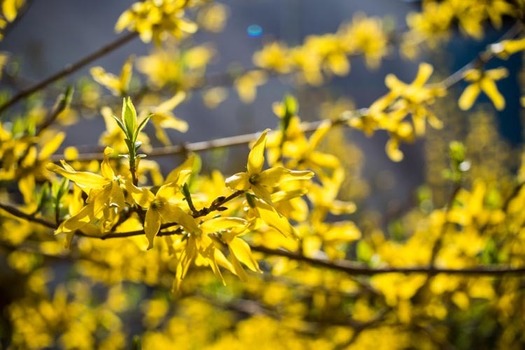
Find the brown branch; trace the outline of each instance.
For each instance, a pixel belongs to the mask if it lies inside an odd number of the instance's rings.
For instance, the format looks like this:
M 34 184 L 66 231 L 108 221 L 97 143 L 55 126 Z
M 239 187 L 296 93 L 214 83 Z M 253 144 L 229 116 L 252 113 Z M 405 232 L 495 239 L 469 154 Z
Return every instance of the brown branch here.
M 260 132 L 249 133 L 221 138 L 178 145 L 166 146 L 154 148 L 145 155 L 149 158 L 154 158 L 179 154 L 183 154 L 189 152 L 202 152 L 217 149 L 245 145 L 255 140 L 260 136 Z M 345 112 L 340 118 L 332 121 L 333 126 L 346 124 L 350 118 L 361 116 L 367 113 L 367 108 Z M 86 153 L 78 155 L 75 161 L 85 162 L 94 160 L 101 161 L 105 158 L 102 152 Z M 323 121 L 315 121 L 313 122 L 305 122 L 300 125 L 303 132 L 314 132 Z M 64 158 L 62 154 L 55 154 L 49 159 L 54 162 L 57 162 Z
M 35 215 L 28 214 L 22 211 L 15 207 L 8 205 L 0 203 L 0 209 L 1 209 L 14 216 L 18 218 L 23 219 L 27 221 L 37 223 L 44 226 L 52 229 L 56 229 L 56 225 L 53 223 L 44 219 L 36 217 Z
M 464 66 L 450 75 L 442 81 L 440 85 L 441 85 L 448 89 L 449 88 L 463 80 L 465 72 L 470 69 L 480 69 L 486 65 L 489 61 L 495 57 L 496 53 L 493 49 L 492 45 L 488 45 L 486 50 L 478 54 L 476 58 L 475 58 Z M 516 37 L 519 33 L 523 31 L 523 23 L 518 21 L 505 33 L 495 42 L 500 42 L 504 40 L 509 39 Z
M 441 273 L 450 275 L 497 276 L 507 274 L 525 274 L 525 267 L 516 268 L 500 266 L 483 266 L 460 268 L 453 268 L 426 266 L 402 267 L 372 267 L 348 261 L 331 261 L 323 259 L 311 258 L 281 249 L 273 249 L 257 245 L 251 245 L 251 249 L 268 255 L 285 257 L 292 260 L 297 261 L 304 262 L 314 266 L 325 268 L 346 273 L 352 275 L 356 275 L 371 276 L 381 274 L 399 273 L 406 274 L 424 274 L 433 275 Z
M 104 46 L 74 63 L 66 66 L 58 72 L 41 81 L 30 87 L 15 94 L 12 98 L 2 105 L 0 107 L 0 114 L 13 105 L 25 98 L 39 91 L 52 83 L 73 73 L 94 61 L 110 53 L 138 36 L 136 32 L 130 32 L 125 35 L 118 38 L 114 41 Z
M 307 263 L 311 265 L 345 273 L 352 275 L 371 276 L 382 274 L 398 273 L 407 274 L 422 274 L 435 275 L 440 273 L 452 275 L 495 276 L 521 274 L 525 274 L 525 267 L 520 267 L 516 268 L 501 266 L 483 266 L 460 268 L 452 268 L 429 266 L 399 267 L 372 267 L 348 261 L 331 261 L 323 259 L 311 258 L 281 249 L 273 249 L 262 246 L 251 244 L 251 249 L 268 255 L 284 257 L 293 260 Z M 11 206 L 0 203 L 0 208 L 13 215 L 19 218 L 42 225 L 49 228 L 56 229 L 56 225 L 46 220 L 25 213 Z M 101 239 L 120 238 L 135 236 L 144 234 L 144 230 L 139 230 L 120 233 L 111 233 L 99 236 L 88 235 L 78 231 L 74 233 L 79 236 Z M 169 232 L 159 232 L 158 236 L 173 235 L 181 232 L 174 231 Z M 243 191 L 238 191 L 223 200 L 231 200 L 233 195 Z M 175 226 L 174 222 L 166 225 Z

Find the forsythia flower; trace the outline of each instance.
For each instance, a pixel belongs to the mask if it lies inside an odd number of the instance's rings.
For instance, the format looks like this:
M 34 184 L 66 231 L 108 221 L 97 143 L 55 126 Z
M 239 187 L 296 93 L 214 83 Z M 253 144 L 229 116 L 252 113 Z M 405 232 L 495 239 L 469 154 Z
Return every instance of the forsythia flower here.
M 113 95 L 118 96 L 123 96 L 127 94 L 132 75 L 133 63 L 133 56 L 130 56 L 127 60 L 122 67 L 120 75 L 118 77 L 113 74 L 106 72 L 103 68 L 99 66 L 91 68 L 90 72 L 94 80 L 105 87 L 112 92 Z
M 508 73 L 505 68 L 498 68 L 484 71 L 476 69 L 469 69 L 464 74 L 464 79 L 471 83 L 463 92 L 459 99 L 459 106 L 462 110 L 466 110 L 470 109 L 481 92 L 482 91 L 487 95 L 498 110 L 503 110 L 505 107 L 505 102 L 504 98 L 498 90 L 495 81 L 507 77 Z
M 247 103 L 253 102 L 256 96 L 256 92 L 257 86 L 263 85 L 267 80 L 266 74 L 260 70 L 254 70 L 246 73 L 235 79 L 234 85 L 237 92 L 242 102 Z
M 151 121 L 156 131 L 155 135 L 159 141 L 166 145 L 170 145 L 171 143 L 168 136 L 165 131 L 165 129 L 173 129 L 181 132 L 185 132 L 188 130 L 188 126 L 187 122 L 176 117 L 171 111 L 185 99 L 186 95 L 184 92 L 180 91 L 172 97 L 153 108 L 143 108 L 143 112 L 147 114 L 151 113 Z
M 109 157 L 113 152 L 112 148 L 107 147 L 104 152 L 105 157 L 101 165 L 101 175 L 94 173 L 77 171 L 70 166 L 66 162 L 62 161 L 62 167 L 52 163 L 48 164 L 48 170 L 52 171 L 59 174 L 73 182 L 83 191 L 88 195 L 85 206 L 75 215 L 64 221 L 55 232 L 57 233 L 66 233 L 73 232 L 80 229 L 93 221 L 101 221 L 100 226 L 103 232 L 110 229 L 113 224 L 119 210 L 126 206 L 126 198 L 123 187 L 130 184 L 130 179 L 116 174 L 109 163 Z
M 271 193 L 281 182 L 303 180 L 307 180 L 313 177 L 313 172 L 309 171 L 295 171 L 282 167 L 278 166 L 263 170 L 264 160 L 264 152 L 268 130 L 265 130 L 255 143 L 249 154 L 248 158 L 247 171 L 238 173 L 226 179 L 226 185 L 232 189 L 246 191 L 250 190 L 258 197 L 264 200 L 268 203 L 272 203 L 271 198 Z
M 426 120 L 435 128 L 441 128 L 441 122 L 428 107 L 435 102 L 435 97 L 445 95 L 445 90 L 439 86 L 429 86 L 425 84 L 434 70 L 430 64 L 422 63 L 419 68 L 416 78 L 410 85 L 400 81 L 390 73 L 385 80 L 386 85 L 390 88 L 390 92 L 373 103 L 364 116 L 350 119 L 349 125 L 364 131 L 367 135 L 371 135 L 375 130 L 385 130 L 390 134 L 390 138 L 386 145 L 386 152 L 392 160 L 399 161 L 403 159 L 403 155 L 399 148 L 400 141 L 411 142 L 417 136 L 424 134 Z M 412 119 L 412 126 L 404 119 L 410 115 Z
M 197 25 L 184 17 L 185 10 L 188 6 L 188 1 L 172 0 L 148 0 L 134 3 L 131 8 L 123 13 L 119 18 L 115 26 L 115 31 L 120 32 L 127 28 L 128 30 L 138 32 L 142 41 L 149 42 L 153 39 L 156 45 L 167 38 L 166 34 L 171 34 L 177 38 L 181 38 L 188 33 L 195 33 L 197 29 Z
M 164 185 L 159 188 L 155 195 L 147 189 L 132 187 L 131 194 L 135 201 L 143 208 L 147 210 L 145 217 L 144 228 L 145 234 L 148 240 L 148 249 L 153 248 L 153 241 L 160 229 L 162 223 L 176 223 L 188 226 L 194 219 L 181 208 L 183 202 L 179 195 L 181 186 L 186 182 L 191 174 L 194 159 L 192 156 L 180 166 L 171 172 L 166 179 Z
M 353 17 L 352 22 L 344 26 L 338 31 L 344 47 L 347 52 L 364 54 L 366 63 L 370 67 L 374 68 L 378 67 L 382 58 L 387 55 L 388 43 L 388 38 L 383 27 L 381 20 L 377 18 L 369 18 L 360 13 Z
M 276 42 L 264 46 L 265 47 L 260 51 L 256 52 L 253 56 L 253 61 L 256 66 L 266 69 L 274 71 L 281 74 L 285 74 L 291 72 L 291 66 L 289 61 L 288 52 L 288 48 L 283 44 Z
M 501 58 L 506 59 L 510 56 L 518 52 L 525 50 L 525 38 L 521 38 L 514 40 L 504 40 L 498 43 L 490 45 L 491 51 Z

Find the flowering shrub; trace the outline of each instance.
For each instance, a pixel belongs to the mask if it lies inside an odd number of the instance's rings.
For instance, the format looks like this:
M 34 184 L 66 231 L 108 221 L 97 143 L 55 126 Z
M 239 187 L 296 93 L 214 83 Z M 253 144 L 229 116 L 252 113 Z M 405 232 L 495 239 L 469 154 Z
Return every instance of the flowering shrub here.
M 2 277 L 2 345 L 12 349 L 225 348 L 289 349 L 522 348 L 525 342 L 523 275 L 525 271 L 525 167 L 521 150 L 510 150 L 496 134 L 491 111 L 505 109 L 507 97 L 497 84 L 510 75 L 505 67 L 487 68 L 487 63 L 523 53 L 525 1 L 423 0 L 420 11 L 408 14 L 404 29 L 396 30 L 388 20 L 357 14 L 333 33 L 308 36 L 295 47 L 281 41 L 266 41 L 253 55 L 253 67 L 232 69 L 218 77 L 207 72 L 219 50 L 207 43 L 199 43 L 193 35 L 199 31 L 221 32 L 229 14 L 224 3 L 202 0 L 144 0 L 133 4 L 116 22 L 117 40 L 44 80 L 18 92 L 6 83 L 0 98 L 0 242 L 2 260 L 9 267 Z M 211 111 L 227 99 L 230 85 L 243 104 L 255 101 L 258 90 L 274 77 L 286 77 L 293 87 L 314 88 L 351 73 L 353 59 L 362 55 L 367 68 L 374 69 L 397 50 L 408 60 L 423 52 L 439 51 L 456 30 L 469 38 L 483 39 L 486 27 L 502 28 L 504 20 L 511 28 L 467 65 L 446 77 L 438 76 L 430 63 L 420 63 L 411 83 L 389 74 L 385 77 L 386 93 L 359 110 L 346 100 L 322 105 L 319 121 L 304 122 L 299 98 L 287 94 L 273 105 L 277 127 L 249 134 L 177 146 L 169 136 L 194 126 L 178 116 L 173 111 L 186 100 L 200 96 Z M 387 136 L 385 152 L 392 162 L 405 161 L 404 144 L 426 140 L 428 180 L 418 191 L 417 202 L 392 215 L 367 209 L 366 199 L 372 195 L 360 173 L 365 154 L 346 138 L 345 129 L 371 137 L 377 133 Z M 65 127 L 93 114 L 107 126 L 99 139 L 100 152 L 88 153 L 77 147 L 64 147 Z M 117 76 L 92 62 L 137 37 L 151 47 L 151 53 L 142 57 L 129 56 Z M 242 144 L 250 148 L 241 172 L 211 168 L 200 152 Z M 2 0 L 0 22 L 0 39 L 9 36 L 9 28 L 31 10 L 32 1 Z M 5 80 L 23 79 L 9 67 L 15 56 L 2 51 L 0 61 Z M 60 94 L 56 82 L 89 65 L 89 77 L 77 78 Z M 157 157 L 170 154 L 182 154 L 182 161 L 166 171 Z M 458 119 L 473 121 L 462 139 L 454 139 Z M 486 95 L 493 106 L 475 110 L 479 95 Z M 462 81 L 466 87 L 459 94 L 454 90 Z

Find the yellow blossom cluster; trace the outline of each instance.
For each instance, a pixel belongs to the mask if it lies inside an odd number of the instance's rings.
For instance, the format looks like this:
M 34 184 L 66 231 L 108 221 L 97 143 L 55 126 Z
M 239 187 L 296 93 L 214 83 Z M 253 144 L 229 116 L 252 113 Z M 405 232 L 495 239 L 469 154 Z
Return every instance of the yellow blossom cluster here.
M 502 66 L 487 67 L 492 58 L 508 59 L 525 51 L 523 32 L 524 1 L 423 0 L 420 11 L 407 15 L 408 31 L 392 32 L 387 21 L 359 13 L 332 33 L 309 35 L 296 47 L 280 41 L 265 41 L 252 58 L 255 68 L 244 70 L 234 63 L 225 74 L 208 75 L 221 48 L 192 35 L 200 28 L 216 33 L 225 27 L 227 17 L 236 12 L 217 0 L 146 0 L 134 3 L 117 19 L 116 32 L 131 31 L 91 57 L 101 57 L 136 35 L 153 47 L 149 56 L 127 55 L 118 74 L 92 65 L 88 76 L 73 82 L 52 106 L 51 96 L 64 89 L 53 77 L 26 89 L 0 91 L 0 260 L 4 268 L 0 276 L 0 349 L 149 349 L 166 348 L 189 349 L 431 349 L 524 348 L 525 300 L 522 277 L 525 270 L 525 153 L 504 144 L 489 116 L 495 108 L 475 109 L 477 98 L 484 93 L 499 112 L 512 103 L 498 82 L 517 73 Z M 474 39 L 482 38 L 485 26 L 502 27 L 504 19 L 515 23 L 511 30 L 464 67 L 440 81 L 431 63 L 420 63 L 410 83 L 390 72 L 385 79 L 386 93 L 356 111 L 346 97 L 325 103 L 324 88 L 330 77 L 350 74 L 352 56 L 361 55 L 370 70 L 380 66 L 398 43 L 403 53 L 412 57 L 423 43 L 433 49 L 453 34 L 454 26 Z M 215 107 L 226 99 L 229 88 L 244 102 L 256 101 L 258 88 L 274 76 L 287 78 L 296 90 L 271 106 L 276 117 L 276 128 L 219 139 L 176 145 L 167 131 L 186 132 L 192 124 L 191 116 L 180 119 L 178 108 L 200 89 L 206 106 Z M 405 205 L 390 200 L 378 189 L 388 186 L 361 178 L 362 168 L 376 161 L 366 152 L 348 148 L 349 139 L 386 133 L 386 154 L 395 162 L 403 161 L 402 145 L 427 136 L 427 179 Z M 68 126 L 85 118 L 96 118 L 106 126 L 91 149 L 68 140 Z M 0 35 L 31 6 L 32 1 L 4 0 L 0 7 Z M 7 83 L 18 79 L 14 54 L 0 52 L 0 65 Z M 240 158 L 216 149 L 249 144 Z M 236 169 L 215 168 L 215 163 L 242 161 Z M 68 76 L 82 64 L 73 64 L 55 76 Z M 466 88 L 455 97 L 452 87 L 463 82 Z M 385 201 L 386 210 L 379 212 L 375 204 Z M 316 121 L 305 122 L 316 114 L 324 114 Z

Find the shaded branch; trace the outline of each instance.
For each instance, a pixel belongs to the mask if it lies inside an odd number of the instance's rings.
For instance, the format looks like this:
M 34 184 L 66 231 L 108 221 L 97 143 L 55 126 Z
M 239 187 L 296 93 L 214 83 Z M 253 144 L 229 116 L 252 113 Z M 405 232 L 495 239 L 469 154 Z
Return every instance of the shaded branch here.
M 476 58 L 469 62 L 464 66 L 450 75 L 441 82 L 441 85 L 448 89 L 449 88 L 463 80 L 464 74 L 467 70 L 472 69 L 480 69 L 484 67 L 488 62 L 496 56 L 496 52 L 493 50 L 492 45 L 488 45 L 486 50 L 478 54 Z M 523 23 L 518 21 L 502 36 L 496 41 L 496 43 L 504 40 L 511 39 L 515 37 L 521 32 L 523 31 Z
M 434 275 L 442 273 L 452 275 L 492 276 L 525 274 L 525 267 L 483 266 L 460 268 L 451 268 L 431 266 L 397 267 L 371 267 L 358 263 L 347 261 L 331 261 L 323 259 L 311 258 L 281 249 L 273 249 L 258 245 L 250 245 L 252 250 L 269 255 L 284 257 L 296 261 L 304 262 L 317 267 L 320 267 L 353 275 L 371 276 L 381 274 L 397 273 L 408 274 L 423 274 Z M 46 220 L 25 213 L 11 206 L 0 203 L 0 208 L 17 217 L 32 222 L 37 223 L 49 228 L 56 229 L 57 225 Z M 133 231 L 118 233 L 110 233 L 99 236 L 88 235 L 80 231 L 74 232 L 78 236 L 99 239 L 122 238 L 140 235 L 144 235 L 144 230 Z M 220 201 L 223 204 L 244 192 L 238 191 Z M 174 235 L 181 232 L 177 231 L 159 232 L 158 236 Z M 163 224 L 164 228 L 177 225 L 176 223 Z
M 348 261 L 331 261 L 323 259 L 311 258 L 281 249 L 273 249 L 257 245 L 251 245 L 251 249 L 268 255 L 285 257 L 292 260 L 297 261 L 304 262 L 314 266 L 342 272 L 352 275 L 356 275 L 371 276 L 381 274 L 397 273 L 410 274 L 426 274 L 433 275 L 441 273 L 445 274 L 454 275 L 495 276 L 507 274 L 525 274 L 525 267 L 515 268 L 510 267 L 488 266 L 481 266 L 466 268 L 447 268 L 431 266 L 397 267 L 372 267 Z
M 187 151 L 196 152 L 202 152 L 210 150 L 230 147 L 247 144 L 254 140 L 258 137 L 259 133 L 256 132 L 211 140 L 154 148 L 146 155 L 149 157 L 160 157 L 186 153 Z M 469 69 L 482 67 L 495 57 L 495 53 L 489 44 L 487 49 L 481 53 L 474 59 L 435 85 L 441 85 L 448 89 L 462 81 L 465 72 Z M 339 125 L 346 124 L 350 118 L 362 116 L 368 114 L 368 108 L 362 108 L 360 109 L 347 111 L 342 114 L 339 119 L 332 121 L 333 125 Z M 523 23 L 517 22 L 514 26 L 501 37 L 497 42 L 514 37 L 520 33 L 523 29 Z M 79 154 L 76 160 L 79 161 L 103 160 L 104 157 L 102 152 L 90 153 Z M 302 123 L 302 130 L 305 132 L 312 132 L 316 130 L 322 122 L 319 121 Z M 60 154 L 56 154 L 51 157 L 52 161 L 57 162 L 64 157 Z
M 179 154 L 183 154 L 189 152 L 202 152 L 217 149 L 245 145 L 257 139 L 260 134 L 259 132 L 250 133 L 221 138 L 178 145 L 165 146 L 154 148 L 145 155 L 149 158 L 154 158 Z M 343 125 L 347 123 L 349 119 L 367 114 L 367 108 L 357 110 L 345 112 L 340 118 L 332 121 L 332 126 Z M 79 154 L 75 159 L 75 161 L 85 162 L 94 160 L 101 161 L 104 159 L 104 154 L 100 152 L 90 153 Z M 305 132 L 314 132 L 323 121 L 315 121 L 313 122 L 305 122 L 301 124 L 301 129 Z M 49 159 L 54 162 L 57 162 L 64 158 L 62 154 L 55 154 Z
M 14 216 L 18 218 L 23 219 L 27 221 L 37 223 L 44 226 L 52 229 L 56 229 L 56 225 L 53 223 L 44 219 L 36 217 L 35 215 L 28 214 L 22 211 L 15 207 L 8 205 L 0 203 L 0 209 L 1 209 Z
M 125 35 L 120 37 L 114 41 L 104 46 L 74 63 L 66 66 L 58 72 L 41 81 L 26 89 L 19 92 L 12 97 L 7 102 L 0 106 L 0 114 L 21 100 L 39 91 L 54 82 L 75 72 L 94 61 L 113 51 L 138 36 L 137 32 L 130 32 Z

